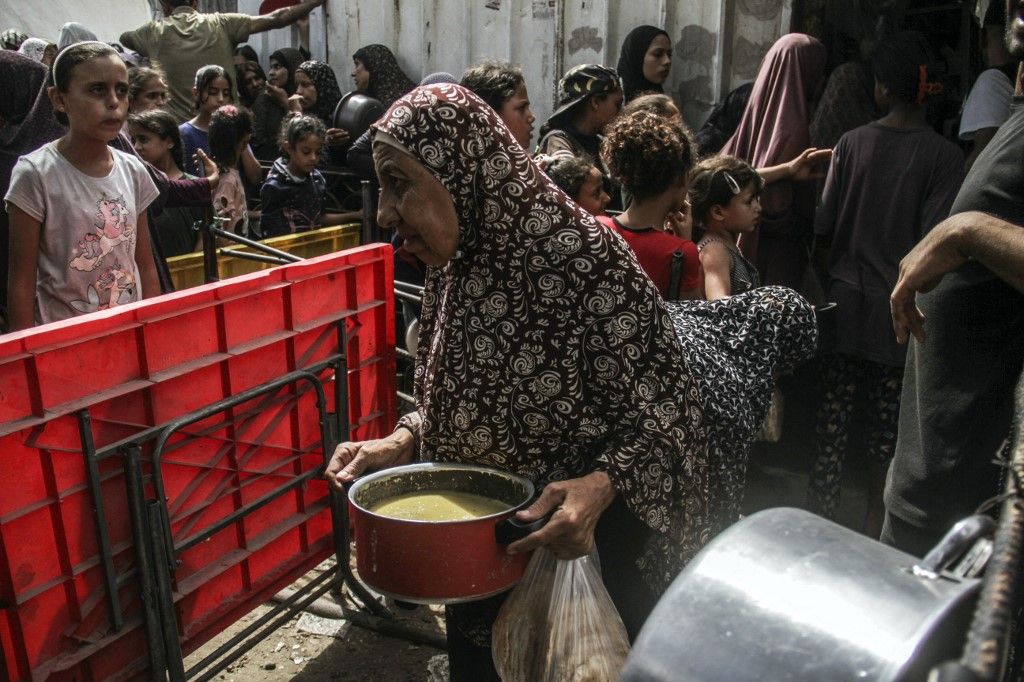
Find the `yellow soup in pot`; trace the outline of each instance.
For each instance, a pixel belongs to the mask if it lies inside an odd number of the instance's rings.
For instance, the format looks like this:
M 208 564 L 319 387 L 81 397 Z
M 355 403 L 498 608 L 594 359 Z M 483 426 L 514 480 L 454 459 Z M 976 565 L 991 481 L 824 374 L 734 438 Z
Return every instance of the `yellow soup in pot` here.
M 442 522 L 467 520 L 487 516 L 508 510 L 512 506 L 499 500 L 465 492 L 439 490 L 408 493 L 383 500 L 370 507 L 370 511 L 379 515 L 404 520 Z

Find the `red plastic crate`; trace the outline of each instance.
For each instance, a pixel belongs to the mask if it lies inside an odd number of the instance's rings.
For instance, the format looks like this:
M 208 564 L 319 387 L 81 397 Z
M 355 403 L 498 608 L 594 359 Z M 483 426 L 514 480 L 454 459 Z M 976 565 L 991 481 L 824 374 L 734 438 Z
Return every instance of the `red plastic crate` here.
M 119 632 L 112 628 L 77 413 L 87 409 L 96 447 L 106 446 L 292 371 L 307 368 L 339 352 L 338 321 L 347 329 L 349 421 L 352 438 L 376 438 L 391 431 L 396 417 L 391 249 L 377 244 L 264 271 L 0 338 L 0 519 L 0 675 L 15 679 L 129 679 L 147 675 L 148 657 L 137 581 L 128 577 L 118 591 L 125 623 Z M 172 533 L 177 544 L 298 475 L 320 467 L 323 458 L 314 393 L 303 383 L 230 409 L 236 421 L 227 426 L 220 415 L 186 427 L 166 447 L 160 463 Z M 173 575 L 175 608 L 184 652 L 190 652 L 333 552 L 327 485 L 315 478 L 184 552 Z M 119 456 L 99 462 L 100 485 L 115 573 L 122 576 L 133 569 L 135 560 L 125 482 Z M 321 371 L 329 411 L 334 409 L 334 376 Z M 151 448 L 143 446 L 146 473 Z

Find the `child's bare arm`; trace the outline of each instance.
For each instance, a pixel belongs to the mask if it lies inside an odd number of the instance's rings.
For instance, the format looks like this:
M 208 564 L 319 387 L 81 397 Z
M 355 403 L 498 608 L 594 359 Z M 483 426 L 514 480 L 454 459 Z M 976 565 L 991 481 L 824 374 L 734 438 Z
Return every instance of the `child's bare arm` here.
M 363 215 L 361 211 L 350 211 L 342 213 L 325 213 L 320 216 L 319 222 L 321 226 L 333 226 L 361 222 Z
M 10 225 L 9 250 L 8 297 L 9 331 L 31 328 L 34 324 L 34 314 L 36 295 L 36 283 L 41 223 L 14 204 L 8 203 Z
M 731 260 L 728 247 L 716 240 L 705 245 L 700 253 L 700 260 L 704 275 L 705 298 L 710 301 L 726 297 L 731 295 L 731 283 L 730 278 Z
M 135 258 L 140 275 L 143 298 L 149 298 L 160 295 L 162 291 L 156 269 L 148 224 L 148 214 L 144 212 L 138 216 Z
M 240 163 L 242 171 L 245 175 L 250 184 L 258 186 L 263 183 L 264 177 L 263 170 L 250 148 L 247 145 L 242 151 L 240 157 Z

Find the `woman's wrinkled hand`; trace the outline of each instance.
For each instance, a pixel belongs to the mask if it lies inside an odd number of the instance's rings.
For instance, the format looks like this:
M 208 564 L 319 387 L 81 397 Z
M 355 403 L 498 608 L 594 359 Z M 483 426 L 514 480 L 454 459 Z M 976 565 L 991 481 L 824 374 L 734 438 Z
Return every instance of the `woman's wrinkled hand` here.
M 301 95 L 294 94 L 287 98 L 288 111 L 303 114 L 303 99 Z
M 386 438 L 373 440 L 343 443 L 337 446 L 325 471 L 324 475 L 332 487 L 339 491 L 343 490 L 343 485 L 351 482 L 365 471 L 382 469 L 407 463 L 412 459 L 414 448 L 414 440 L 411 432 L 404 428 L 400 428 Z
M 538 520 L 554 510 L 552 517 L 543 528 L 508 546 L 509 554 L 528 552 L 543 545 L 559 559 L 574 559 L 588 554 L 594 546 L 594 531 L 601 515 L 614 499 L 616 493 L 607 474 L 601 470 L 582 477 L 548 484 L 538 499 L 527 509 L 519 511 L 516 515 L 517 520 L 528 523 Z

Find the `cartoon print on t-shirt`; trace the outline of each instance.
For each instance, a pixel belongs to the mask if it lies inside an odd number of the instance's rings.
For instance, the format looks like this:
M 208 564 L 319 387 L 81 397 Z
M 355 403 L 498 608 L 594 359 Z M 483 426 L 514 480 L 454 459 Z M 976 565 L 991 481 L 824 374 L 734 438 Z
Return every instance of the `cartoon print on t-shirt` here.
M 94 226 L 98 230 L 86 234 L 78 244 L 76 251 L 77 255 L 69 263 L 71 268 L 85 272 L 91 272 L 101 265 L 103 258 L 120 244 L 130 241 L 134 234 L 134 226 L 129 223 L 130 216 L 126 202 L 122 196 L 112 199 L 104 197 L 97 204 L 97 222 Z
M 111 308 L 137 300 L 137 294 L 136 284 L 130 268 L 124 268 L 119 261 L 115 261 L 114 265 L 106 268 L 96 281 L 89 285 L 87 292 L 87 301 L 75 300 L 71 301 L 71 305 L 75 310 L 84 313 Z

